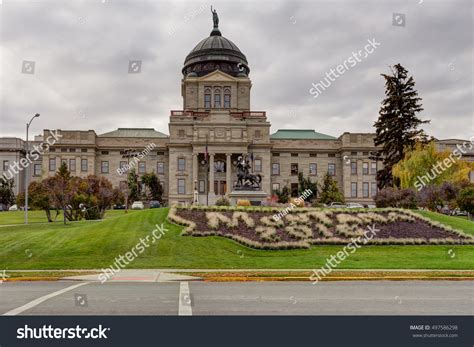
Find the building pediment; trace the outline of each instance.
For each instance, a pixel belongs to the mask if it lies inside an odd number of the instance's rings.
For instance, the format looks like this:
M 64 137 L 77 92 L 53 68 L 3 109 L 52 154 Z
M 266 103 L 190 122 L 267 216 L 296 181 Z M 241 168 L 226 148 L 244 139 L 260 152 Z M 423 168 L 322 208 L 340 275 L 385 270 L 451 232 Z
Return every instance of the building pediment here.
M 236 78 L 223 72 L 219 70 L 217 70 L 213 72 L 201 77 L 197 78 L 198 81 L 204 81 L 202 82 L 209 81 L 214 81 L 212 82 L 219 81 L 230 81 L 237 82 L 248 79 L 246 78 Z

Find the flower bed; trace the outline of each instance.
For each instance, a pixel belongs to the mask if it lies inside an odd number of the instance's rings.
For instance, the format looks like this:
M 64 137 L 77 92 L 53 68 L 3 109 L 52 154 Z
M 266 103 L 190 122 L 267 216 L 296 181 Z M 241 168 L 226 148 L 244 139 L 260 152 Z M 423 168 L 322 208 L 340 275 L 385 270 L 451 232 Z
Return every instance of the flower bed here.
M 173 206 L 170 210 L 168 218 L 171 222 L 186 226 L 182 235 L 195 236 L 210 236 L 215 235 L 227 237 L 252 248 L 269 249 L 307 248 L 314 244 L 346 244 L 357 238 L 363 238 L 369 228 L 375 228 L 373 237 L 366 243 L 373 244 L 474 244 L 474 237 L 461 231 L 431 220 L 408 210 L 390 208 L 373 211 L 358 209 L 348 209 L 326 210 L 311 208 L 301 208 L 293 210 L 281 219 L 274 219 L 273 215 L 281 211 L 277 208 L 213 206 L 208 207 L 198 206 L 187 207 Z

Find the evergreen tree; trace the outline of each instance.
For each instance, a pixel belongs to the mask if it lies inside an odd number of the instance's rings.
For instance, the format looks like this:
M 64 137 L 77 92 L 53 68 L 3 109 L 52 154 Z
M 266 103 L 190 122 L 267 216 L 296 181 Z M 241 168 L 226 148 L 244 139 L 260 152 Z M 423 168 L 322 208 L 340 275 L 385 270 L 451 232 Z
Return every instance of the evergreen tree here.
M 140 196 L 141 192 L 141 187 L 138 180 L 138 176 L 134 168 L 133 168 L 129 171 L 127 179 L 129 196 L 128 197 L 128 201 L 131 202 L 138 200 Z
M 157 200 L 161 202 L 162 202 L 162 193 L 163 195 L 162 187 L 159 180 L 158 176 L 153 172 L 149 173 L 145 173 L 141 178 L 141 181 L 145 186 L 148 190 L 148 191 L 145 195 L 148 200 Z
M 312 182 L 309 177 L 305 178 L 304 177 L 302 172 L 301 171 L 298 175 L 298 188 L 300 196 L 306 191 L 311 190 L 312 194 L 306 198 L 307 201 L 311 201 L 317 197 L 317 193 L 318 187 L 316 182 Z
M 322 184 L 320 188 L 320 202 L 327 204 L 333 202 L 338 202 L 343 203 L 345 202 L 343 194 L 339 190 L 336 182 L 329 173 L 326 173 Z
M 2 204 L 6 207 L 8 207 L 14 203 L 15 201 L 15 196 L 13 190 L 13 189 L 15 185 L 13 178 L 9 179 L 2 177 L 0 177 L 0 204 Z
M 422 99 L 418 97 L 418 92 L 414 89 L 415 83 L 412 76 L 408 77 L 408 71 L 399 64 L 395 64 L 392 70 L 392 75 L 382 74 L 385 79 L 385 99 L 383 100 L 378 119 L 373 126 L 376 128 L 376 136 L 373 143 L 377 146 L 383 146 L 378 159 L 383 161 L 384 168 L 377 172 L 377 181 L 380 189 L 389 186 L 399 185 L 393 178 L 392 171 L 392 167 L 400 161 L 404 156 L 405 149 L 412 149 L 418 141 L 426 142 L 427 137 L 423 129 L 419 128 L 422 124 L 429 123 L 429 121 L 422 121 L 416 115 L 423 110 L 421 102 Z

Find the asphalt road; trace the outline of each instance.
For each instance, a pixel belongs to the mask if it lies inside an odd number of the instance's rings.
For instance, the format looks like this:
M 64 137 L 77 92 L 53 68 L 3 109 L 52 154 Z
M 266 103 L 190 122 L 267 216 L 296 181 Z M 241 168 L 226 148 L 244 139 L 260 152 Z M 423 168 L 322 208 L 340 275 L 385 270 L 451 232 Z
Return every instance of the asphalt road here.
M 120 282 L 112 283 L 61 281 L 57 282 L 5 282 L 0 284 L 0 314 L 15 315 L 264 315 L 474 315 L 474 281 L 370 281 L 322 282 L 315 285 L 309 282 L 237 282 L 223 283 L 201 282 L 180 282 L 158 283 Z

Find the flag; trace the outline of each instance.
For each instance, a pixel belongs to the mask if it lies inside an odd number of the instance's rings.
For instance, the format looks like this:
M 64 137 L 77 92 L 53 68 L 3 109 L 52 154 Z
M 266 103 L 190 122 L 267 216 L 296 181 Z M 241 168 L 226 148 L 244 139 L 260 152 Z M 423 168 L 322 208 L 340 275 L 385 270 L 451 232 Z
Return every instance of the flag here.
M 253 163 L 254 155 L 253 157 L 253 152 L 252 151 L 250 155 L 250 159 Z

